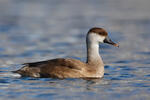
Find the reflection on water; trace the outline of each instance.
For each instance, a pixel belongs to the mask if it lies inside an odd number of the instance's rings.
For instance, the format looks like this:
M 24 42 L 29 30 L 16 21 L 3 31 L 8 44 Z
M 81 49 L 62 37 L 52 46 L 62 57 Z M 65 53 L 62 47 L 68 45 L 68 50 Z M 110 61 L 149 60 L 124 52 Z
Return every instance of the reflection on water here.
M 1 0 L 0 3 L 0 100 L 30 100 L 28 99 L 36 100 L 48 99 L 61 100 L 100 100 L 98 99 L 107 100 L 149 100 L 150 98 L 150 48 L 149 38 L 150 38 L 149 32 L 150 22 L 150 12 L 149 0 L 98 0 L 92 1 L 88 0 L 60 0 L 62 1 L 42 0 Z M 107 30 L 114 41 L 117 41 L 121 44 L 119 49 L 102 43 L 100 52 L 105 64 L 105 74 L 103 79 L 90 80 L 88 79 L 65 79 L 63 80 L 47 78 L 28 78 L 30 77 L 21 78 L 17 75 L 14 75 L 8 71 L 19 69 L 22 65 L 20 64 L 26 62 L 38 61 L 61 57 L 70 57 L 85 61 L 86 57 L 86 51 L 85 40 L 86 32 L 93 26 L 103 27 Z

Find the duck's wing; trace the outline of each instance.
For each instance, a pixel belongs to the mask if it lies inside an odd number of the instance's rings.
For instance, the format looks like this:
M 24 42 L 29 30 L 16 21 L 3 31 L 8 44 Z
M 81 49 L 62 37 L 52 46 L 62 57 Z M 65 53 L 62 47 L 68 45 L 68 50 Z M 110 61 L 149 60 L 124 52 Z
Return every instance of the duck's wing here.
M 49 77 L 62 78 L 73 77 L 71 78 L 75 77 L 74 78 L 78 76 L 78 77 L 82 77 L 83 75 L 79 72 L 83 71 L 84 67 L 85 67 L 85 63 L 82 62 L 78 60 L 74 59 L 69 59 L 57 58 L 59 59 L 54 59 L 46 61 L 36 62 L 31 63 L 27 63 L 23 64 L 26 65 L 22 68 L 16 71 L 13 72 L 18 73 L 22 75 L 22 76 L 37 77 Z
M 40 67 L 40 68 L 44 67 L 48 68 L 49 67 L 56 67 L 54 66 L 66 67 L 74 69 L 82 70 L 80 69 L 86 64 L 78 60 L 74 59 L 66 58 L 67 59 L 61 58 L 56 58 L 58 59 L 54 59 L 45 61 L 36 62 L 28 63 L 23 64 L 29 67 Z

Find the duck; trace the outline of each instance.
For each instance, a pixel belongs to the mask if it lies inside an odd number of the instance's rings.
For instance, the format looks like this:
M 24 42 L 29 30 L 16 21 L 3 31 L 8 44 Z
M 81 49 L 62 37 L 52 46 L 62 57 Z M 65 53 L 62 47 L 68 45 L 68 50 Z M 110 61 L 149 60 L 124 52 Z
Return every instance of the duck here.
M 58 78 L 62 79 L 67 78 L 102 78 L 104 75 L 104 64 L 102 59 L 99 53 L 99 44 L 104 43 L 110 44 L 116 47 L 118 47 L 120 46 L 116 43 L 115 43 L 110 39 L 106 30 L 102 28 L 96 27 L 94 27 L 88 30 L 86 37 L 87 56 L 86 62 L 83 62 L 79 60 L 70 58 L 57 58 L 49 60 L 43 61 L 34 62 L 26 63 L 23 64 L 24 66 L 18 70 L 14 71 L 13 72 L 13 73 L 17 73 L 21 75 L 22 77 L 26 77 L 43 78 Z

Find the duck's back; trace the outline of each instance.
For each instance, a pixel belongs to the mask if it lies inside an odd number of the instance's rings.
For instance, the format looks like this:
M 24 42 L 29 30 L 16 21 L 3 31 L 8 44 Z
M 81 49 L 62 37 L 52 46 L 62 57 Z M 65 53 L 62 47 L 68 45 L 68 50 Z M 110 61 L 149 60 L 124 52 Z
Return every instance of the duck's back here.
M 18 70 L 14 72 L 21 74 L 22 76 L 39 77 L 45 77 L 62 78 L 69 78 L 67 77 L 75 78 L 84 77 L 84 73 L 83 71 L 85 70 L 86 64 L 78 60 L 74 59 L 66 58 L 68 59 L 61 58 L 57 58 L 59 59 L 54 59 L 46 61 L 37 62 L 29 63 L 24 64 L 25 66 L 19 70 Z

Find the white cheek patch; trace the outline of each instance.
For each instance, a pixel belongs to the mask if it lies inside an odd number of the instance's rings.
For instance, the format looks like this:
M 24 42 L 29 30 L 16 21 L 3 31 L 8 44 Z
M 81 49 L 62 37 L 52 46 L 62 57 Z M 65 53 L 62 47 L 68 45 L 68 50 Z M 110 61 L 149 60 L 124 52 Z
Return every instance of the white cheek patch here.
M 99 36 L 99 42 L 103 43 L 105 38 L 105 36 Z
M 95 33 L 90 33 L 88 36 L 88 40 L 91 41 L 95 42 L 99 42 L 103 43 L 103 42 L 105 38 L 105 36 L 101 36 Z

